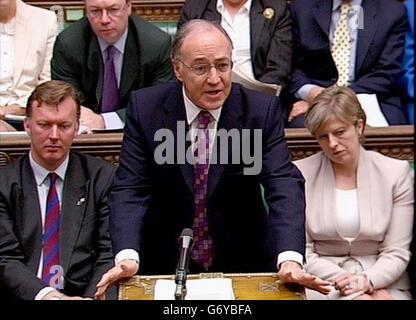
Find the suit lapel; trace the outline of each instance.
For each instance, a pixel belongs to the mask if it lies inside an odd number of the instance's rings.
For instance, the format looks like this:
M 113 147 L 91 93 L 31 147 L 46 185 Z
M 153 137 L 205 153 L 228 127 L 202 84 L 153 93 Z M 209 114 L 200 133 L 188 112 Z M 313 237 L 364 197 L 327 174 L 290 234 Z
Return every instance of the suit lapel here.
M 322 209 L 325 229 L 327 232 L 331 232 L 331 230 L 334 226 L 338 235 L 341 237 L 339 232 L 335 214 L 336 210 L 335 205 L 335 178 L 332 166 L 330 161 L 322 152 L 321 156 L 323 157 L 323 163 L 322 172 L 318 173 L 318 178 L 320 182 L 318 185 L 322 187 L 322 192 L 323 196 L 322 203 L 317 205 L 322 205 Z M 319 193 L 318 191 L 315 192 Z
M 364 25 L 358 29 L 356 59 L 355 74 L 358 74 L 358 70 L 360 69 L 369 49 L 378 26 L 377 15 L 377 9 L 375 1 L 363 1 L 362 6 L 363 8 L 360 12 L 360 14 L 364 14 L 364 20 L 363 18 Z
M 16 213 L 16 225 L 20 227 L 20 233 L 24 243 L 28 244 L 29 248 L 25 248 L 24 251 L 29 252 L 33 252 L 33 256 L 29 258 L 29 265 L 32 271 L 37 272 L 41 255 L 42 245 L 42 225 L 41 212 L 39 204 L 39 199 L 36 182 L 30 164 L 28 155 L 22 160 L 21 173 L 22 180 L 21 185 L 22 187 L 17 192 L 20 198 L 15 201 L 18 205 L 18 209 Z
M 103 75 L 104 68 L 102 55 L 98 42 L 96 35 L 92 35 L 88 50 L 89 54 L 87 60 L 87 67 L 89 71 L 89 76 L 93 78 L 96 73 L 98 76 L 95 92 L 97 104 L 99 107 L 100 105 L 102 95 Z M 91 86 L 95 84 L 95 80 L 91 78 L 89 82 Z M 100 109 L 93 111 L 99 112 Z M 93 33 L 92 29 L 90 32 Z
M 204 20 L 215 21 L 221 22 L 221 17 L 220 13 L 216 10 L 217 1 L 208 1 L 208 3 L 206 3 L 206 10 L 201 12 L 203 12 L 203 18 Z
M 232 129 L 237 129 L 241 134 L 241 128 L 242 126 L 240 118 L 243 113 L 243 103 L 241 95 L 238 90 L 240 90 L 233 86 L 230 95 L 226 101 L 222 109 L 219 121 L 217 127 L 217 135 L 219 130 L 224 130 L 228 132 Z M 208 185 L 208 197 L 210 197 L 214 191 L 227 165 L 219 163 L 221 158 L 221 154 L 220 153 L 223 148 L 219 148 L 217 145 L 218 139 L 216 139 L 213 146 L 213 150 L 218 150 L 215 159 L 217 163 L 215 164 L 210 164 L 209 170 Z M 231 143 L 230 141 L 228 144 L 228 155 L 227 159 L 229 164 L 231 163 L 231 154 L 232 150 Z M 242 145 L 240 143 L 240 148 Z M 212 162 L 213 157 L 211 157 Z
M 170 146 L 175 152 L 175 163 L 178 163 L 178 155 L 176 151 L 179 143 L 183 143 L 183 142 L 189 130 L 189 126 L 186 120 L 186 113 L 182 91 L 181 85 L 178 85 L 172 92 L 169 98 L 166 100 L 167 102 L 163 107 L 167 115 L 163 119 L 163 123 L 165 128 L 170 130 L 173 134 L 174 140 L 174 145 Z M 190 191 L 194 194 L 194 170 L 193 165 L 189 164 L 185 157 L 185 161 L 180 161 L 179 166 L 182 174 Z M 185 140 L 185 151 L 189 149 L 191 142 Z M 182 135 L 184 130 L 178 130 L 178 128 L 181 124 L 184 129 L 185 136 L 179 136 L 176 134 Z M 180 152 L 184 151 L 184 150 L 180 150 Z
M 258 41 L 259 39 L 265 24 L 268 21 L 263 17 L 262 13 L 261 15 L 263 9 L 262 4 L 258 1 L 253 1 L 252 6 L 250 10 L 250 19 L 251 51 L 251 56 L 254 57 L 257 50 Z
M 329 33 L 330 25 L 332 14 L 332 1 L 330 0 L 318 0 L 312 10 L 316 21 L 322 30 L 326 35 L 328 37 L 329 37 Z
M 15 18 L 15 28 L 14 51 L 14 61 L 16 62 L 14 71 L 13 76 L 13 81 L 15 85 L 17 83 L 21 75 L 24 64 L 25 66 L 26 57 L 28 53 L 30 47 L 32 36 L 30 36 L 30 30 L 26 30 L 31 19 L 30 12 L 27 11 L 24 4 L 20 3 L 20 1 L 16 2 L 17 10 L 17 14 Z
M 135 42 L 133 35 L 133 28 L 129 26 L 125 47 L 122 70 L 121 75 L 119 92 L 120 98 L 120 102 L 130 92 L 134 82 L 139 75 L 138 87 L 142 87 L 144 83 L 144 78 L 145 70 L 140 70 L 144 67 L 139 65 L 141 60 L 142 62 L 141 54 L 138 49 L 139 48 L 139 44 Z M 137 72 L 132 72 L 132 70 L 139 70 L 138 75 Z M 129 19 L 129 24 L 132 24 L 134 22 Z
M 78 157 L 71 153 L 64 182 L 61 212 L 60 244 L 60 258 L 61 264 L 64 270 L 68 270 L 68 266 L 82 223 L 88 198 L 87 177 L 85 176 L 82 164 Z
M 358 203 L 358 207 L 360 218 L 360 229 L 359 236 L 365 235 L 369 227 L 373 226 L 372 217 L 372 207 L 371 186 L 372 180 L 369 173 L 370 173 L 367 160 L 366 153 L 365 149 L 361 146 L 360 151 L 359 161 L 357 171 L 357 183 Z

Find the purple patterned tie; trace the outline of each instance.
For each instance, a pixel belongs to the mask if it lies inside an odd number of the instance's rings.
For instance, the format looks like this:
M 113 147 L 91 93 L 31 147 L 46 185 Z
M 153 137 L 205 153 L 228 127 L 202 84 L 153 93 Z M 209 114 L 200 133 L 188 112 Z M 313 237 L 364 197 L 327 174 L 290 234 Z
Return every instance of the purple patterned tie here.
M 194 171 L 195 179 L 194 183 L 195 191 L 195 198 L 194 200 L 195 210 L 193 226 L 194 236 L 194 245 L 192 253 L 192 258 L 195 262 L 206 270 L 211 266 L 213 258 L 213 241 L 209 231 L 209 228 L 207 216 L 207 186 L 209 166 L 209 136 L 207 127 L 212 118 L 209 112 L 205 111 L 201 111 L 198 116 L 197 145 L 196 144 L 195 154 L 197 161 L 194 167 Z
M 116 76 L 114 64 L 114 56 L 118 50 L 113 46 L 111 45 L 106 48 L 107 53 L 107 57 L 105 62 L 104 71 L 104 81 L 103 85 L 102 98 L 101 113 L 110 112 L 114 111 L 117 109 L 119 102 L 119 96 Z
M 49 173 L 50 185 L 47 197 L 44 231 L 42 242 L 43 246 L 43 264 L 42 279 L 46 284 L 50 285 L 51 281 L 51 277 L 55 274 L 55 269 L 59 264 L 59 238 L 60 216 L 60 209 L 58 196 L 55 184 L 57 177 L 56 173 Z

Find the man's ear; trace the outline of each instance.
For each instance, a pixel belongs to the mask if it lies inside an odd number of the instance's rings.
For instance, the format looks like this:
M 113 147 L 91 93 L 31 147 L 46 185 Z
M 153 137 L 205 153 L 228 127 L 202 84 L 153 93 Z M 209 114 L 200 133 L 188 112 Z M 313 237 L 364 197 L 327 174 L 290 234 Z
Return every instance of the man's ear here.
M 172 61 L 173 70 L 177 79 L 182 82 L 183 82 L 182 76 L 180 71 L 181 69 L 180 63 L 176 60 L 173 60 L 172 58 L 171 63 Z
M 30 137 L 31 134 L 31 130 L 30 126 L 29 119 L 30 118 L 26 117 L 23 123 L 24 127 L 24 128 L 26 132 Z
M 357 121 L 356 127 L 358 131 L 359 136 L 362 136 L 364 131 L 364 121 L 361 119 Z
M 131 0 L 127 0 L 126 2 L 128 13 L 129 17 L 131 15 L 132 11 L 132 2 Z

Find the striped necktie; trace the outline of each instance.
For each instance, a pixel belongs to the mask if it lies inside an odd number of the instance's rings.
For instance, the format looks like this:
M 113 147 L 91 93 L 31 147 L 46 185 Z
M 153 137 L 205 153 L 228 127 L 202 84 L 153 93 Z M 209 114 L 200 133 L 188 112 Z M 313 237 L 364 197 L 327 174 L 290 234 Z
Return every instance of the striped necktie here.
M 351 2 L 344 2 L 341 6 L 341 12 L 339 20 L 335 28 L 334 33 L 332 46 L 331 50 L 332 56 L 336 65 L 338 73 L 338 79 L 336 84 L 339 86 L 344 86 L 348 85 L 349 75 L 349 71 L 351 56 L 351 37 L 349 32 L 348 23 L 348 14 L 351 8 Z
M 50 186 L 47 197 L 44 231 L 42 242 L 43 246 L 43 261 L 42 280 L 47 284 L 53 287 L 55 286 L 51 283 L 51 279 L 56 273 L 56 269 L 59 265 L 59 239 L 60 217 L 60 209 L 58 196 L 55 184 L 56 184 L 57 174 L 53 173 L 49 173 Z
M 194 205 L 195 209 L 193 226 L 194 236 L 194 244 L 191 256 L 195 263 L 207 270 L 212 264 L 214 252 L 213 241 L 209 231 L 209 226 L 207 216 L 207 187 L 209 167 L 209 157 L 210 152 L 209 147 L 209 140 L 208 125 L 212 119 L 210 113 L 206 111 L 201 111 L 198 116 L 198 138 L 194 156 L 198 159 L 194 167 L 194 182 L 195 192 Z

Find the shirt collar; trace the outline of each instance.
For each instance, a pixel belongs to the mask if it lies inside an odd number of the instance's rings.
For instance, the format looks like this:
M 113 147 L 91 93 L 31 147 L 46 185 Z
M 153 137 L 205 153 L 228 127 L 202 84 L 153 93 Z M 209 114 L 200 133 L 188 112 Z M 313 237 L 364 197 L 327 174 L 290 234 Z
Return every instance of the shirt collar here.
M 184 86 L 182 86 L 182 90 L 183 94 L 185 107 L 186 111 L 187 121 L 188 125 L 192 125 L 191 124 L 202 110 L 203 112 L 204 110 L 196 106 L 187 96 L 185 92 Z M 210 110 L 208 111 L 214 119 L 215 119 L 218 123 L 221 112 L 222 106 L 219 108 L 214 110 Z
M 343 1 L 344 0 L 334 0 L 333 3 L 332 10 L 333 12 L 337 11 L 340 7 Z M 360 6 L 362 2 L 362 0 L 351 0 L 351 5 L 354 6 Z
M 122 54 L 124 54 L 125 45 L 127 37 L 128 32 L 128 28 L 126 28 L 126 29 L 120 38 L 113 44 L 112 45 L 117 48 L 118 51 Z M 102 39 L 99 37 L 97 37 L 99 44 L 101 52 L 104 53 L 104 52 L 110 44 L 106 42 Z
M 223 0 L 217 0 L 217 3 L 216 8 L 218 12 L 222 15 L 225 11 L 225 6 L 223 2 Z M 249 12 L 251 7 L 252 0 L 248 0 L 244 3 L 243 8 Z
M 29 156 L 30 164 L 32 168 L 36 182 L 36 183 L 39 187 L 45 180 L 50 172 L 50 171 L 46 169 L 36 162 L 33 158 L 31 152 L 29 152 Z M 68 165 L 69 159 L 69 155 L 67 155 L 67 156 L 61 165 L 56 169 L 52 172 L 55 172 L 61 180 L 65 180 L 64 179 Z

